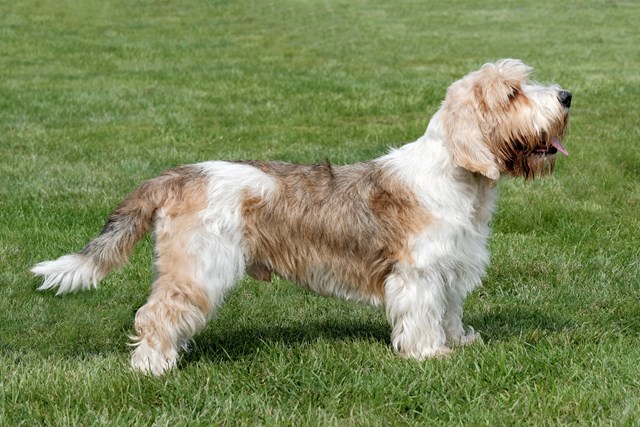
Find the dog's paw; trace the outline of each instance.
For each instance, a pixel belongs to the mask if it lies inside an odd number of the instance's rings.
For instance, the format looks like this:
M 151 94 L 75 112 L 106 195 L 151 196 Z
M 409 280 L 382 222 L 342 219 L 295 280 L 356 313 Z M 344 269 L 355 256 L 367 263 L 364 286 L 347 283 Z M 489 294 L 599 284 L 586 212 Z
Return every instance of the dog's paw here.
M 466 327 L 467 331 L 463 332 L 461 328 L 459 334 L 455 336 L 448 335 L 447 341 L 449 345 L 456 346 L 462 346 L 471 344 L 475 342 L 482 342 L 481 335 L 477 332 L 471 327 Z
M 402 351 L 398 353 L 401 357 L 410 359 L 414 359 L 420 361 L 428 359 L 433 359 L 442 358 L 448 356 L 452 352 L 451 348 L 445 346 L 441 346 L 436 348 L 431 347 L 419 348 L 413 349 L 409 351 Z
M 482 338 L 480 334 L 481 333 L 476 332 L 472 327 L 468 327 L 468 331 L 463 335 L 460 337 L 458 345 L 467 345 L 476 342 L 482 343 Z
M 152 346 L 148 344 L 146 340 L 143 340 L 135 344 L 136 347 L 133 352 L 131 358 L 131 366 L 134 371 L 137 371 L 147 375 L 160 376 L 177 365 L 177 352 L 175 351 L 164 353 Z

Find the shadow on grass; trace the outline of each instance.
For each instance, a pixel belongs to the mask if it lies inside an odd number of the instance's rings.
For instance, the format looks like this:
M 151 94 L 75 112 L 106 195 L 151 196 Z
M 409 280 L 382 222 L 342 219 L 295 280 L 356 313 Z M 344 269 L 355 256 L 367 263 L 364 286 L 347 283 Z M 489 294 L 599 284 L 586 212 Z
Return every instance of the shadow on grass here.
M 337 321 L 329 320 L 310 322 L 298 322 L 285 326 L 250 326 L 228 330 L 220 330 L 205 332 L 196 337 L 191 351 L 182 358 L 184 364 L 203 359 L 216 362 L 241 359 L 253 355 L 261 348 L 276 344 L 292 347 L 302 344 L 315 342 L 321 339 L 331 341 L 378 341 L 390 347 L 390 328 L 385 321 L 376 320 L 351 322 L 344 320 Z M 490 312 L 472 315 L 465 318 L 465 323 L 470 325 L 480 332 L 486 343 L 506 341 L 516 337 L 522 337 L 528 341 L 553 333 L 558 333 L 570 328 L 571 320 L 556 313 L 550 314 L 535 309 L 505 308 L 498 312 Z
M 208 360 L 214 362 L 233 361 L 253 356 L 262 349 L 274 346 L 295 347 L 321 340 L 341 342 L 378 342 L 390 347 L 390 327 L 382 317 L 378 316 L 370 319 L 361 319 L 352 321 L 341 319 L 327 319 L 305 322 L 295 321 L 282 325 L 249 325 L 226 327 L 213 320 L 209 327 L 194 338 L 191 351 L 181 356 L 181 363 L 188 364 L 198 360 Z M 470 312 L 463 320 L 481 334 L 486 343 L 505 341 L 520 337 L 530 342 L 538 337 L 562 332 L 575 327 L 571 319 L 558 313 L 547 313 L 534 308 L 512 307 L 504 307 L 486 312 Z M 129 352 L 130 348 L 125 343 L 129 341 L 122 335 L 130 333 L 130 318 L 110 327 L 110 331 L 98 336 L 93 329 L 79 326 L 61 338 L 51 341 L 46 338 L 15 343 L 5 342 L 1 350 L 9 350 L 21 352 L 29 350 L 35 351 L 44 356 L 56 355 L 70 357 L 80 355 L 104 354 Z
M 559 333 L 571 328 L 572 320 L 568 317 L 564 316 L 557 312 L 549 313 L 533 308 L 513 307 L 503 307 L 499 311 L 495 310 L 488 312 L 472 315 L 465 318 L 465 323 L 470 325 L 480 332 L 485 342 L 489 343 L 493 341 L 506 341 L 514 337 L 534 337 L 551 333 Z
M 218 361 L 240 359 L 254 354 L 261 348 L 275 344 L 280 344 L 293 347 L 301 344 L 317 342 L 320 338 L 330 341 L 357 341 L 361 340 L 374 341 L 379 341 L 389 345 L 390 328 L 385 322 L 373 319 L 369 321 L 360 321 L 354 322 L 329 320 L 308 322 L 294 322 L 286 326 L 265 326 L 257 327 L 253 326 L 227 330 L 218 330 L 214 332 L 205 332 L 195 337 L 192 350 L 182 358 L 187 363 L 196 360 L 203 359 Z

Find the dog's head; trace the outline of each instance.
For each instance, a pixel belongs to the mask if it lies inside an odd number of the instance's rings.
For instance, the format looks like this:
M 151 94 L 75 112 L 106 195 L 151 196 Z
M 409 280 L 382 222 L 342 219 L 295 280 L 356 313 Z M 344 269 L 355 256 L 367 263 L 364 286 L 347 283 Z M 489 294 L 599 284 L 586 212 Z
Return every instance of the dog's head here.
M 569 154 L 561 143 L 568 123 L 568 114 L 571 101 L 571 93 L 556 86 L 543 86 L 530 81 L 529 76 L 532 69 L 518 60 L 504 59 L 492 64 L 486 64 L 479 70 L 471 73 L 450 86 L 440 111 L 441 129 L 456 164 L 470 171 L 480 173 L 493 180 L 497 180 L 502 173 L 530 178 L 552 173 L 556 153 Z

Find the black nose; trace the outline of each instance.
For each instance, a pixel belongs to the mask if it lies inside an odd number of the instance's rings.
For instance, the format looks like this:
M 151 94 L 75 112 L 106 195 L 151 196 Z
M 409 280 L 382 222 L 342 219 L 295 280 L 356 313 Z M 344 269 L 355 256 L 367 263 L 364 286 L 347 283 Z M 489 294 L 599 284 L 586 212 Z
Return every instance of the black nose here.
M 563 90 L 558 93 L 558 98 L 562 105 L 568 108 L 570 107 L 572 98 L 572 94 L 567 91 Z

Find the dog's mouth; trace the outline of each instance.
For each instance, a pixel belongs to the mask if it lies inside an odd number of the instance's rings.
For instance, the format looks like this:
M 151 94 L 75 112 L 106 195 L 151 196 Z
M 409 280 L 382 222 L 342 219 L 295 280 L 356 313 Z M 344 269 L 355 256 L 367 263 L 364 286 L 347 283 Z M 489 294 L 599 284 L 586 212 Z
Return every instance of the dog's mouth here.
M 513 176 L 521 176 L 527 179 L 532 179 L 538 176 L 543 176 L 551 174 L 554 168 L 557 153 L 561 153 L 565 156 L 569 156 L 569 152 L 564 146 L 561 141 L 561 136 L 564 132 L 555 132 L 551 133 L 543 132 L 534 140 L 525 140 L 518 143 L 513 157 L 508 159 L 505 163 L 505 170 Z
M 551 133 L 543 131 L 540 136 L 540 144 L 529 153 L 540 156 L 552 156 L 560 152 L 565 156 L 569 156 L 569 152 L 563 145 L 561 142 L 561 139 L 564 132 L 564 126 L 559 134 L 555 132 Z
M 553 137 L 550 144 L 541 146 L 537 148 L 533 151 L 534 154 L 544 156 L 557 154 L 559 152 L 565 156 L 569 156 L 569 152 L 561 143 L 559 138 Z

